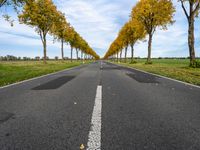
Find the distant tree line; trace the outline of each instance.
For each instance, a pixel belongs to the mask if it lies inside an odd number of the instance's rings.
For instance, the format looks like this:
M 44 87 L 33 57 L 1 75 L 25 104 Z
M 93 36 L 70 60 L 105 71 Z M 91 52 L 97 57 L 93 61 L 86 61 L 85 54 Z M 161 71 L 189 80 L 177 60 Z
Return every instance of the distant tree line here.
M 34 58 L 26 57 L 17 57 L 12 55 L 9 55 L 5 56 L 0 56 L 0 60 L 3 61 L 19 61 L 24 60 L 22 61 L 35 60 L 43 60 L 43 58 L 41 58 L 38 56 Z M 49 60 L 49 57 L 48 57 L 45 59 Z
M 36 56 L 35 58 L 27 57 L 19 57 L 11 55 L 7 55 L 5 56 L 0 56 L 0 61 L 27 61 L 31 60 L 36 61 L 40 61 L 44 60 L 44 57 L 42 57 Z M 46 60 L 63 60 L 58 58 L 60 57 L 56 56 L 53 58 L 46 57 Z M 91 57 L 86 57 L 83 59 L 88 60 L 94 59 Z M 67 57 L 64 57 L 63 59 L 65 60 L 69 60 L 70 62 L 71 58 Z M 81 60 L 81 59 L 79 56 L 78 59 L 73 59 L 76 60 Z

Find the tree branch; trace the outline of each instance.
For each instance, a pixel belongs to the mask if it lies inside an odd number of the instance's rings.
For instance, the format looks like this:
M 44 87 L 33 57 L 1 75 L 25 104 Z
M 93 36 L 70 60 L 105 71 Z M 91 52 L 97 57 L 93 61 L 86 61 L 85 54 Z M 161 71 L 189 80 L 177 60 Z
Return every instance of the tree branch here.
M 39 33 L 42 43 L 44 43 L 43 35 L 41 30 L 39 30 Z
M 4 0 L 0 3 L 0 7 L 2 7 L 7 1 L 8 0 Z
M 199 10 L 200 6 L 200 2 L 198 2 L 192 14 L 193 15 Z
M 184 4 L 183 0 L 180 0 L 182 5 L 182 7 L 187 18 L 189 21 L 189 16 L 185 7 Z

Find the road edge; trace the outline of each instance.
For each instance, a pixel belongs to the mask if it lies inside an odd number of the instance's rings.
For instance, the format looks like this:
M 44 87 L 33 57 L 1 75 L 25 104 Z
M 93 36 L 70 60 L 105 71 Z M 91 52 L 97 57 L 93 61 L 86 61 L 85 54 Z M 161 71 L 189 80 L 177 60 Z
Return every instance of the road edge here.
M 81 65 L 69 68 L 55 72 L 54 72 L 44 75 L 32 78 L 18 82 L 10 84 L 9 84 L 5 86 L 0 87 L 0 90 L 3 89 L 13 86 L 27 82 L 38 79 L 52 75 L 66 71 L 70 70 L 75 69 L 81 66 L 87 65 L 89 64 L 83 64 Z
M 107 62 L 121 67 L 124 67 L 138 71 L 148 74 L 152 75 L 166 79 L 180 83 L 181 83 L 185 85 L 191 86 L 197 88 L 199 88 L 200 90 L 200 86 L 193 84 L 182 81 L 175 79 L 171 78 L 156 74 L 152 73 L 142 70 L 128 66 L 120 65 L 121 64 L 116 64 L 112 62 Z

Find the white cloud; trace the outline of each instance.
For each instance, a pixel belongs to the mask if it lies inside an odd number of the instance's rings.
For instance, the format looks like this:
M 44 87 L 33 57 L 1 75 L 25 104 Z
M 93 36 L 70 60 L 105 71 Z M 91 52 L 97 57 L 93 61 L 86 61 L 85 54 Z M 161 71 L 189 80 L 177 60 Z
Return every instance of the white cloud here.
M 129 5 L 135 3 L 133 2 L 129 3 L 128 8 L 129 6 L 129 10 L 121 5 L 123 2 L 112 1 L 98 0 L 94 1 L 90 0 L 82 1 L 84 0 L 75 0 L 77 1 L 71 0 L 61 0 L 63 1 L 59 1 L 60 5 L 58 3 L 58 8 L 66 14 L 67 18 L 75 28 L 88 42 L 92 47 L 98 48 L 103 50 L 100 54 L 102 57 L 112 41 L 113 41 L 122 25 L 123 24 L 128 20 L 128 18 L 132 5 Z

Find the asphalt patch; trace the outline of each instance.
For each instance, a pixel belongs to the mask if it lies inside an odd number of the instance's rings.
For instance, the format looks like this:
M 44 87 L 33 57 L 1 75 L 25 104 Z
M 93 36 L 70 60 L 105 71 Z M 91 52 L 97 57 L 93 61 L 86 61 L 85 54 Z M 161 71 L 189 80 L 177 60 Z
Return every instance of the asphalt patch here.
M 159 83 L 156 79 L 156 77 L 155 76 L 143 73 L 136 72 L 138 73 L 126 73 L 126 75 L 135 80 L 141 83 Z
M 47 90 L 56 89 L 60 87 L 70 81 L 76 77 L 74 76 L 63 76 L 58 78 L 54 80 L 53 80 L 41 85 L 34 88 L 31 90 Z
M 15 115 L 13 113 L 5 112 L 0 112 L 0 123 L 6 122 L 8 120 Z

